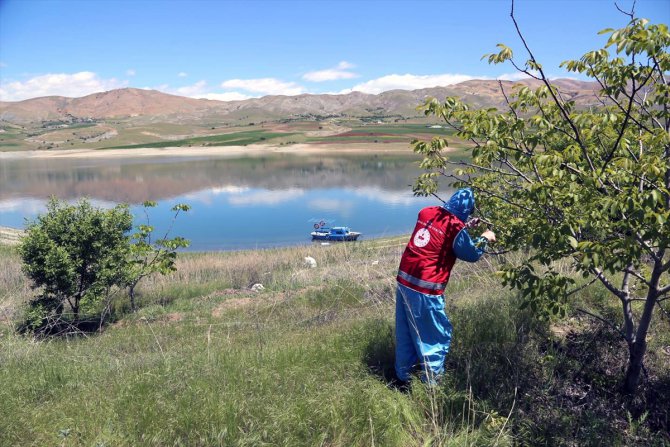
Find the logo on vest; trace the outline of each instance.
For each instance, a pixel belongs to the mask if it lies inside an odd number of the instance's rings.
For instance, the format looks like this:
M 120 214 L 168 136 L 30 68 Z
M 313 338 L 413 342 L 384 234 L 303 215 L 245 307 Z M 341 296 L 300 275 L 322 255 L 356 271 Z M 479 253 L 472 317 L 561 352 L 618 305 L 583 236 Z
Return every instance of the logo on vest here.
M 424 247 L 429 243 L 430 239 L 430 234 L 428 230 L 424 228 L 417 231 L 414 237 L 413 242 L 417 247 Z

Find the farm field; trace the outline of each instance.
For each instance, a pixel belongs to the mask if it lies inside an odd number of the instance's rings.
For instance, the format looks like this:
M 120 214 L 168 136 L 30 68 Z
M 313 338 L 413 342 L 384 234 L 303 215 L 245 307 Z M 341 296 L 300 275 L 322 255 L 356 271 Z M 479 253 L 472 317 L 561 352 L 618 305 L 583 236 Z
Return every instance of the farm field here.
M 429 139 L 436 135 L 452 134 L 451 130 L 439 127 L 433 128 L 425 124 L 363 124 L 354 121 L 330 122 L 302 121 L 252 123 L 242 126 L 208 124 L 137 123 L 130 119 L 114 121 L 110 120 L 91 123 L 45 123 L 38 127 L 25 127 L 5 125 L 0 133 L 0 151 L 76 149 L 127 149 L 206 146 L 241 146 L 253 144 L 268 144 L 285 145 L 300 144 L 385 143 L 408 144 L 414 139 Z

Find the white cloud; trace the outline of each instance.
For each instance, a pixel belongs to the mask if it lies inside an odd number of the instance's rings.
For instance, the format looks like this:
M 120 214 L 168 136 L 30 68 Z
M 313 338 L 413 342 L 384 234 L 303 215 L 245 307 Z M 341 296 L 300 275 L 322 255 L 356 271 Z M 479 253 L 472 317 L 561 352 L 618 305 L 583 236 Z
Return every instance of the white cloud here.
M 286 82 L 273 78 L 259 78 L 257 79 L 233 79 L 222 82 L 220 87 L 228 89 L 242 89 L 254 93 L 265 95 L 298 95 L 304 93 L 305 89 L 301 86 L 293 82 Z
M 246 192 L 250 190 L 250 187 L 245 187 L 234 185 L 227 185 L 225 186 L 210 188 L 210 192 L 215 195 L 224 194 L 241 194 Z
M 203 80 L 199 80 L 194 84 L 177 88 L 173 90 L 174 93 L 181 96 L 196 97 L 200 97 L 199 95 L 205 94 L 207 87 L 207 82 Z
M 342 93 L 348 93 L 352 91 L 358 91 L 366 93 L 377 94 L 385 91 L 397 89 L 410 90 L 440 86 L 445 86 L 455 84 L 476 78 L 472 76 L 460 74 L 417 75 L 411 74 L 397 75 L 399 74 L 392 74 L 375 79 L 356 85 L 352 88 L 341 92 Z
M 354 201 L 351 200 L 322 198 L 317 200 L 312 200 L 307 203 L 307 207 L 311 210 L 329 213 L 338 213 L 344 216 L 344 217 L 351 216 L 354 208 Z
M 178 77 L 187 77 L 188 75 L 187 73 L 182 71 L 177 74 Z
M 347 71 L 355 66 L 345 61 L 341 61 L 336 67 L 323 70 L 309 72 L 303 75 L 303 79 L 313 82 L 320 82 L 344 79 L 350 79 L 358 77 L 357 73 Z
M 391 191 L 373 187 L 362 187 L 353 192 L 357 196 L 362 197 L 375 202 L 380 202 L 392 206 L 396 206 L 401 205 L 405 206 L 415 204 L 420 200 L 414 196 L 411 190 Z
M 135 76 L 136 74 L 136 70 L 131 68 L 126 71 L 126 75 L 129 76 Z
M 194 98 L 215 100 L 224 101 L 231 101 L 249 99 L 251 96 L 238 92 L 221 92 L 223 93 L 212 92 L 205 80 L 200 80 L 193 84 L 176 88 L 172 88 L 167 84 L 163 84 L 155 88 L 157 90 L 176 95 Z
M 500 75 L 496 77 L 496 80 L 511 81 L 516 81 L 530 79 L 530 78 L 531 77 L 524 73 L 520 72 L 516 72 L 512 73 L 508 73 Z M 532 72 L 534 75 L 540 73 Z
M 80 97 L 90 94 L 129 86 L 127 81 L 113 78 L 107 79 L 100 78 L 96 73 L 86 71 L 71 74 L 65 73 L 53 73 L 37 76 L 24 81 L 18 81 L 0 84 L 0 100 L 7 101 L 18 101 L 30 98 L 48 96 Z
M 20 214 L 24 216 L 30 216 L 31 218 L 42 212 L 46 209 L 46 200 L 29 198 L 23 198 L 19 199 L 12 199 L 0 200 L 0 212 L 8 213 L 12 212 Z
M 197 97 L 200 98 L 212 100 L 225 101 L 238 101 L 252 98 L 252 96 L 246 95 L 242 93 L 236 92 L 226 92 L 222 93 L 208 93 Z
M 226 202 L 231 205 L 236 206 L 276 205 L 302 197 L 305 193 L 304 189 L 292 188 L 280 190 L 252 189 L 248 187 L 229 185 L 204 190 L 189 194 L 186 197 L 192 202 L 198 202 L 210 205 L 217 203 Z
M 160 91 L 169 92 L 170 91 L 169 84 L 165 83 L 157 86 L 151 87 L 143 87 L 144 90 L 156 90 Z
M 305 191 L 301 189 L 292 188 L 285 190 L 257 190 L 247 193 L 231 195 L 227 201 L 232 205 L 240 206 L 263 205 L 276 205 L 290 201 L 298 198 L 304 196 Z

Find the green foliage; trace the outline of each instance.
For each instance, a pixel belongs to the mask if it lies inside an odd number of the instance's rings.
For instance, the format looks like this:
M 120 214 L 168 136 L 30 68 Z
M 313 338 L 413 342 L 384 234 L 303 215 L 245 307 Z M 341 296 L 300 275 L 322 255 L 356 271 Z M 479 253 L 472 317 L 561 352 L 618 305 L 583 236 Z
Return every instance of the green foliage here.
M 267 132 L 263 130 L 253 130 L 249 131 L 235 132 L 226 134 L 214 135 L 199 137 L 193 137 L 181 140 L 177 140 L 163 141 L 148 143 L 125 145 L 106 147 L 106 149 L 123 149 L 146 148 L 153 148 L 176 147 L 209 145 L 210 146 L 221 146 L 257 144 L 263 141 L 275 138 L 292 136 L 294 133 Z
M 146 224 L 137 225 L 136 231 L 131 237 L 131 241 L 126 268 L 124 270 L 124 284 L 128 287 L 132 311 L 136 310 L 135 288 L 142 279 L 155 273 L 165 275 L 176 270 L 175 263 L 178 249 L 188 247 L 190 242 L 181 237 L 168 238 L 171 226 L 162 238 L 152 242 L 152 234 L 155 228 L 149 224 L 148 208 L 156 207 L 156 202 L 146 200 L 143 204 L 146 218 Z M 178 204 L 172 207 L 174 214 L 172 224 L 181 212 L 186 212 L 190 210 L 190 206 L 185 204 Z
M 638 362 L 638 376 L 652 309 L 659 298 L 668 293 L 670 196 L 670 90 L 666 79 L 670 66 L 670 34 L 666 25 L 651 25 L 645 20 L 634 19 L 621 30 L 605 30 L 611 34 L 605 48 L 585 54 L 580 60 L 563 62 L 563 68 L 592 77 L 601 87 L 593 108 L 580 108 L 573 99 L 563 97 L 558 88 L 549 81 L 531 51 L 523 69 L 514 63 L 512 50 L 501 44 L 499 53 L 485 56 L 490 63 L 510 62 L 522 72 L 540 81 L 540 87 L 516 86 L 513 92 L 506 92 L 500 82 L 506 103 L 505 109 L 472 110 L 455 98 L 448 98 L 442 103 L 432 98 L 424 103 L 425 114 L 440 117 L 463 139 L 473 143 L 472 161 L 451 161 L 441 151 L 447 144 L 445 137 L 436 137 L 430 142 L 415 142 L 415 152 L 425 156 L 421 166 L 427 171 L 416 180 L 415 194 L 426 195 L 436 192 L 440 175 L 451 178 L 455 186 L 470 186 L 478 193 L 481 216 L 494 224 L 498 240 L 505 250 L 528 252 L 528 258 L 519 264 L 506 266 L 500 273 L 504 284 L 520 290 L 527 306 L 544 315 L 565 313 L 564 300 L 577 290 L 574 280 L 556 266 L 568 259 L 572 270 L 602 282 L 627 310 L 624 314 L 625 337 L 631 348 L 631 363 Z M 636 328 L 630 303 L 636 299 L 646 300 L 645 309 Z M 616 57 L 609 55 L 609 47 L 615 47 Z M 613 281 L 623 278 L 620 287 Z
M 440 388 L 428 390 L 416 381 L 409 392 L 401 392 L 390 386 L 394 358 L 393 317 L 393 271 L 397 268 L 398 248 L 392 241 L 364 241 L 356 246 L 331 245 L 315 254 L 312 247 L 292 247 L 243 252 L 181 253 L 179 275 L 158 276 L 142 284 L 143 308 L 108 327 L 102 336 L 41 341 L 15 335 L 0 323 L 0 421 L 1 445 L 61 445 L 60 432 L 69 432 L 64 445 L 331 445 L 435 446 L 510 445 L 663 445 L 667 433 L 668 367 L 663 349 L 668 345 L 669 321 L 661 319 L 650 334 L 649 371 L 653 373 L 644 408 L 612 393 L 609 385 L 619 379 L 622 341 L 599 322 L 590 323 L 571 312 L 575 306 L 616 313 L 602 285 L 582 291 L 571 304 L 569 318 L 544 322 L 533 319 L 530 310 L 518 312 L 519 296 L 502 288 L 493 275 L 497 265 L 458 263 L 447 298 L 447 311 L 456 330 L 448 358 L 446 380 Z M 0 264 L 7 270 L 20 262 L 12 250 L 0 251 Z M 249 277 L 262 278 L 266 289 L 262 294 L 248 291 Z M 0 300 L 18 288 L 9 281 L 0 281 Z M 305 269 L 301 260 L 308 254 L 316 256 L 319 268 Z M 588 347 L 604 339 L 597 353 Z
M 104 210 L 96 208 L 87 200 L 83 199 L 73 206 L 53 198 L 48 203 L 46 212 L 28 225 L 19 250 L 23 261 L 23 269 L 39 292 L 38 296 L 31 302 L 28 317 L 30 327 L 37 328 L 52 320 L 60 320 L 67 311 L 71 311 L 75 322 L 80 318 L 80 312 L 95 308 L 112 287 L 121 283 L 123 267 L 128 253 L 128 238 L 126 234 L 132 227 L 132 217 L 126 205 L 119 205 L 112 209 Z

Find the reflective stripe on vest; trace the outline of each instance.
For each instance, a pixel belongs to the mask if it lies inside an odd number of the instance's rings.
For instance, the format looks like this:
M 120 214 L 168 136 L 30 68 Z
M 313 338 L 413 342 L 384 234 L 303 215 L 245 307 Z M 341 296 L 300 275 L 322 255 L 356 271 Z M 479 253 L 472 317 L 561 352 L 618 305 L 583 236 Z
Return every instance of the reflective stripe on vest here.
M 412 284 L 426 289 L 437 290 L 442 290 L 446 287 L 446 283 L 436 283 L 420 279 L 400 270 L 398 272 L 398 276 L 404 280 Z

